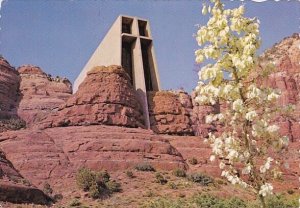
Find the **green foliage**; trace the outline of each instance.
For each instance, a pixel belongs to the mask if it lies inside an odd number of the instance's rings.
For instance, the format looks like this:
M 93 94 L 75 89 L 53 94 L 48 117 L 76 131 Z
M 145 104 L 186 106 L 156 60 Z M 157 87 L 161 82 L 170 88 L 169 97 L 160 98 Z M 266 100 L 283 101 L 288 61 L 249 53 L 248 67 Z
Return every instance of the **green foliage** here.
M 43 192 L 47 194 L 47 195 L 51 195 L 53 193 L 53 189 L 51 187 L 48 182 L 45 182 L 43 186 Z
M 298 197 L 296 198 L 291 199 L 283 196 L 284 195 L 273 195 L 266 198 L 266 208 L 295 208 L 299 206 L 298 201 Z M 254 202 L 253 202 L 247 207 L 256 208 L 260 208 L 260 205 L 258 201 Z
M 236 197 L 228 198 L 228 199 L 216 197 L 216 196 L 208 194 L 199 193 L 195 195 L 190 198 L 186 198 L 172 199 L 161 197 L 144 202 L 141 208 L 260 208 L 261 206 L 258 201 L 254 201 L 247 202 L 241 199 Z M 289 199 L 281 195 L 277 196 L 274 195 L 266 198 L 266 208 L 294 208 L 298 207 L 298 197 L 293 199 Z
M 99 172 L 91 171 L 90 169 L 86 168 L 83 168 L 79 169 L 76 175 L 76 182 L 79 188 L 85 191 L 89 191 L 89 196 L 95 199 L 100 198 L 103 196 L 112 194 L 112 193 L 121 191 L 121 184 L 116 182 L 117 181 L 112 181 L 111 182 L 109 173 L 107 171 Z
M 173 171 L 173 175 L 175 175 L 177 177 L 184 177 L 182 178 L 186 177 L 186 171 L 182 169 L 176 169 Z
M 114 181 L 108 181 L 106 184 L 107 189 L 111 192 L 119 192 L 123 189 L 121 189 L 121 184 L 113 180 Z
M 192 174 L 188 176 L 188 180 L 192 181 L 192 182 L 201 184 L 203 186 L 207 186 L 212 183 L 213 183 L 213 179 L 211 177 L 201 173 L 192 173 Z
M 198 160 L 197 159 L 193 157 L 194 158 L 189 159 L 188 161 L 191 165 L 195 165 L 198 164 Z
M 156 182 L 162 184 L 163 185 L 167 183 L 168 181 L 161 173 L 157 173 L 155 174 Z
M 104 189 L 103 185 L 100 185 L 96 183 L 92 184 L 89 188 L 89 196 L 94 199 L 101 198 L 102 194 L 103 196 L 105 192 L 105 187 Z
M 109 174 L 106 170 L 102 172 L 97 172 L 96 175 L 97 179 L 102 181 L 102 182 L 106 183 L 110 181 L 110 175 Z
M 134 178 L 134 175 L 132 171 L 126 171 L 126 174 L 128 178 Z
M 152 200 L 151 200 L 142 205 L 141 208 L 181 208 L 185 207 L 184 201 L 176 200 L 172 200 L 164 198 L 160 198 Z
M 18 130 L 26 127 L 26 122 L 24 120 L 17 118 L 10 118 L 6 119 L 0 120 L 0 129 L 2 126 L 6 128 L 4 129 L 14 130 Z
M 176 184 L 173 182 L 169 182 L 168 184 L 169 188 L 173 189 L 177 189 L 178 188 Z
M 152 200 L 147 202 L 143 204 L 142 208 L 247 208 L 247 204 L 242 200 L 237 198 L 223 199 L 207 194 L 197 194 L 192 197 L 193 198 L 183 199 L 176 199 L 178 200 L 163 198 L 163 197 Z
M 69 207 L 77 207 L 81 205 L 81 203 L 78 199 L 74 199 L 70 202 Z
M 155 172 L 155 170 L 150 164 L 146 163 L 142 163 L 137 165 L 136 165 L 135 169 L 139 171 L 142 171 Z
M 97 179 L 96 174 L 89 169 L 87 168 L 82 168 L 80 169 L 79 169 L 76 175 L 76 182 L 79 188 L 85 190 L 83 191 L 88 191 L 90 187 L 96 183 L 97 183 Z

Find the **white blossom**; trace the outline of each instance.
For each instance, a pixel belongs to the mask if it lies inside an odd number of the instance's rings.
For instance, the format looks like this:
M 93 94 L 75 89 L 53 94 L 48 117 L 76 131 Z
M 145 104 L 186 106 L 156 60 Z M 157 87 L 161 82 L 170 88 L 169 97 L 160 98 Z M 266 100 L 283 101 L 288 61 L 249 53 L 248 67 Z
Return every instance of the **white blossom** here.
M 245 9 L 243 5 L 238 8 L 225 10 L 223 5 L 220 0 L 211 0 L 212 4 L 204 5 L 202 9 L 203 14 L 207 13 L 210 17 L 206 25 L 199 27 L 196 36 L 196 40 L 201 48 L 195 51 L 196 63 L 209 62 L 198 73 L 200 81 L 195 89 L 196 95 L 195 102 L 202 104 L 220 104 L 222 113 L 206 115 L 205 119 L 206 123 L 213 123 L 217 121 L 225 126 L 224 131 L 215 133 L 209 132 L 207 141 L 209 141 L 212 149 L 210 160 L 214 161 L 217 157 L 219 161 L 219 167 L 222 171 L 222 176 L 233 184 L 238 184 L 244 188 L 250 188 L 255 189 L 256 193 L 264 197 L 273 192 L 273 186 L 267 182 L 271 172 L 274 176 L 281 173 L 274 167 L 279 165 L 270 157 L 268 157 L 269 149 L 276 148 L 281 151 L 288 145 L 288 137 L 280 137 L 278 133 L 279 129 L 277 125 L 271 123 L 274 104 L 279 97 L 279 93 L 270 88 L 266 88 L 262 85 L 258 86 L 253 73 L 256 68 L 258 59 L 256 54 L 261 42 L 259 35 L 259 21 L 255 18 L 252 19 L 244 17 Z M 251 176 L 253 180 L 243 179 Z M 245 175 L 241 178 L 238 173 Z M 266 158 L 262 162 L 260 158 Z
M 251 111 L 247 113 L 246 114 L 245 118 L 250 121 L 254 121 L 252 120 L 257 117 L 257 113 L 255 111 Z
M 260 166 L 260 171 L 261 173 L 265 173 L 266 171 L 270 169 L 271 163 L 273 160 L 271 157 L 268 157 L 266 163 L 264 165 Z
M 260 189 L 259 194 L 265 197 L 265 196 L 273 194 L 273 187 L 270 183 L 266 183 L 262 185 Z

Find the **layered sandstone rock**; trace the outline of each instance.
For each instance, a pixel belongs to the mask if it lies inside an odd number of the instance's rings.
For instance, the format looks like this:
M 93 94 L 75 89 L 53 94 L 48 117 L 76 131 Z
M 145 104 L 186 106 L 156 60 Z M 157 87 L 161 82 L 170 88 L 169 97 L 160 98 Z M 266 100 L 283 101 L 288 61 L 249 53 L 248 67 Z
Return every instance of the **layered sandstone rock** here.
M 16 115 L 16 108 L 18 104 L 19 85 L 20 79 L 20 78 L 17 71 L 1 56 L 0 57 L 0 119 L 5 119 L 13 117 L 17 116 Z
M 7 160 L 5 154 L 0 149 L 0 201 L 10 202 L 17 203 L 28 203 L 43 204 L 47 204 L 51 202 L 51 199 L 40 190 L 30 184 L 30 182 L 22 177 L 19 173 L 13 166 L 11 162 Z
M 63 190 L 65 183 L 75 184 L 74 174 L 79 168 L 84 166 L 96 170 L 101 170 L 116 171 L 134 167 L 135 165 L 145 163 L 151 164 L 154 168 L 164 170 L 172 170 L 178 168 L 186 168 L 186 164 L 181 155 L 167 140 L 149 130 L 138 129 L 110 126 L 94 125 L 96 126 L 89 126 L 65 127 L 50 128 L 43 130 L 23 130 L 16 132 L 5 132 L 0 137 L 0 148 L 7 154 L 7 158 L 12 162 L 18 171 L 35 185 L 39 187 L 47 180 L 52 186 Z
M 16 130 L 25 127 L 25 123 L 20 119 L 18 118 L 17 114 L 17 110 L 19 103 L 19 90 L 20 78 L 17 71 L 1 56 L 0 59 L 0 132 L 11 130 Z
M 150 121 L 150 125 L 152 130 L 157 133 L 162 134 L 187 135 L 193 135 L 192 125 L 190 119 L 191 103 L 190 99 L 188 95 L 184 93 L 179 93 L 168 91 L 162 91 L 158 92 L 148 92 L 148 101 Z
M 20 87 L 21 96 L 20 94 L 20 102 L 18 108 L 18 114 L 21 118 L 25 120 L 28 125 L 29 126 L 39 121 L 61 105 L 71 96 L 72 92 L 72 87 L 70 82 L 66 79 L 57 77 L 55 78 L 52 77 L 43 72 L 42 69 L 36 66 L 29 65 L 25 65 L 17 68 L 21 78 Z
M 41 122 L 43 127 L 71 126 L 94 125 L 102 124 L 109 125 L 113 125 L 131 127 L 144 127 L 144 119 L 142 114 L 142 110 L 135 91 L 132 86 L 130 79 L 126 72 L 119 66 L 111 66 L 107 67 L 96 67 L 88 72 L 87 76 L 83 83 L 79 87 L 78 91 L 62 106 L 57 111 L 53 113 L 45 120 Z

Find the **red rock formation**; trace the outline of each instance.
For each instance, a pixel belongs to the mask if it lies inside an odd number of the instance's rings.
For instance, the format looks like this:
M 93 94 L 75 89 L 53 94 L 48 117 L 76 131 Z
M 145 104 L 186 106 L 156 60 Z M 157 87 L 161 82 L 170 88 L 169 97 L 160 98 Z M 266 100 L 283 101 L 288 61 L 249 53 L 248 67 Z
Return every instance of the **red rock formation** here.
M 119 127 L 95 125 L 95 126 L 62 127 L 54 128 L 50 128 L 43 130 L 23 130 L 15 132 L 6 132 L 0 135 L 0 146 L 7 155 L 7 157 L 21 174 L 27 178 L 35 185 L 40 187 L 46 179 L 51 185 L 59 189 L 63 189 L 64 181 L 75 184 L 74 174 L 78 168 L 85 166 L 95 170 L 105 169 L 111 171 L 124 170 L 128 168 L 132 168 L 138 164 L 147 162 L 157 169 L 168 170 L 172 170 L 176 168 L 186 168 L 186 165 L 182 158 L 181 154 L 165 139 L 160 136 L 156 135 L 149 130 L 138 129 Z
M 20 79 L 18 75 L 18 73 L 1 55 L 0 57 L 0 119 L 3 119 L 12 117 L 16 117 L 16 111 L 18 96 L 18 92 Z
M 30 65 L 26 65 L 18 68 L 18 71 L 21 77 L 20 88 L 21 95 L 18 110 L 18 114 L 29 126 L 36 122 L 37 122 L 46 116 L 60 105 L 64 104 L 66 100 L 70 97 L 72 93 L 72 89 L 71 84 L 68 79 L 57 78 L 59 77 L 54 78 L 47 74 L 42 71 L 39 67 Z
M 120 66 L 111 66 L 107 67 L 95 67 L 93 70 L 89 71 L 85 80 L 79 87 L 78 91 L 62 106 L 56 112 L 52 114 L 45 120 L 41 123 L 44 127 L 69 126 L 94 125 L 100 124 L 133 127 L 144 127 L 142 112 L 136 93 L 131 84 L 129 76 L 126 73 Z
M 43 204 L 47 204 L 51 201 L 49 197 L 42 192 L 42 191 L 31 185 L 29 181 L 25 179 L 16 171 L 11 162 L 7 160 L 5 155 L 0 149 L 0 201 L 3 201 L 17 203 L 30 203 Z
M 175 92 L 165 91 L 161 91 L 159 92 L 148 92 L 148 100 L 150 121 L 150 125 L 152 130 L 157 133 L 162 134 L 187 135 L 192 135 L 193 131 L 191 127 L 190 113 L 191 109 L 191 104 L 189 99 L 185 96 Z

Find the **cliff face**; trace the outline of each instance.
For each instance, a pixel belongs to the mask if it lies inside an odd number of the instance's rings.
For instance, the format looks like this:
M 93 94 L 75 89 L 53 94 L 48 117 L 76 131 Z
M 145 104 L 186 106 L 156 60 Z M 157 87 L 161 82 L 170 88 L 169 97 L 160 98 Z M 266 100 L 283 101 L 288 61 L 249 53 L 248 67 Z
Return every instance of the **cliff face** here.
M 71 97 L 55 112 L 49 115 L 47 119 L 41 122 L 45 128 L 51 127 L 64 126 L 100 125 L 98 124 L 132 127 L 144 127 L 144 119 L 142 113 L 142 109 L 140 105 L 135 91 L 130 82 L 130 78 L 122 68 L 118 66 L 111 66 L 107 67 L 97 67 L 88 72 L 87 76 L 83 83 L 79 87 L 78 91 Z
M 16 115 L 16 111 L 18 103 L 18 99 L 19 89 L 20 78 L 17 71 L 2 57 L 0 57 L 0 119 L 5 119 L 13 117 L 17 116 Z
M 72 87 L 70 82 L 66 79 L 58 78 L 59 77 L 54 78 L 48 75 L 42 71 L 42 69 L 36 66 L 29 65 L 25 65 L 18 68 L 18 71 L 20 75 L 20 102 L 18 108 L 18 114 L 22 119 L 26 121 L 27 125 L 31 125 L 35 122 L 39 121 L 61 105 L 72 95 Z

